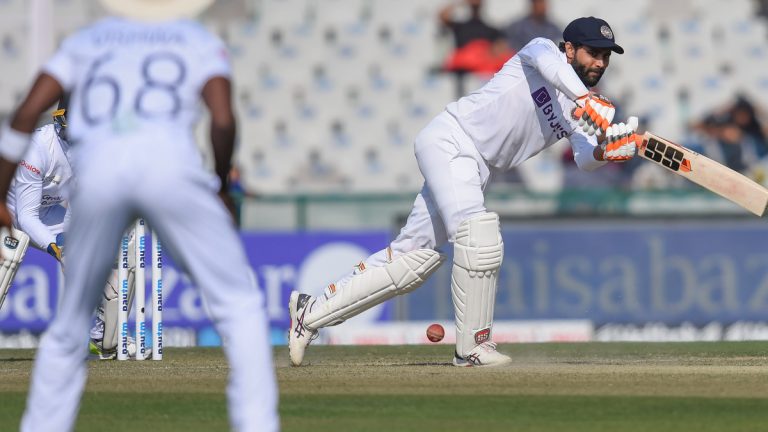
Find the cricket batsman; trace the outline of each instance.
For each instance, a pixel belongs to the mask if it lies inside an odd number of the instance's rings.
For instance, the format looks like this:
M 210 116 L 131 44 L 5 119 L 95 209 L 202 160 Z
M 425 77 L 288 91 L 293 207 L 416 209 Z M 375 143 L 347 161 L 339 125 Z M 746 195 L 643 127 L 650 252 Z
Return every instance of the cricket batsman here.
M 415 155 L 425 182 L 404 227 L 388 247 L 370 256 L 345 277 L 325 288 L 323 295 L 315 297 L 293 291 L 290 297 L 289 357 L 293 365 L 301 365 L 307 347 L 322 327 L 338 324 L 380 303 L 418 288 L 445 260 L 435 249 L 447 243 L 453 244 L 454 255 L 451 284 L 456 330 L 455 366 L 496 366 L 510 363 L 511 357 L 498 352 L 492 340 L 493 316 L 498 274 L 504 251 L 498 215 L 485 209 L 485 190 L 493 173 L 510 170 L 562 139 L 567 139 L 571 144 L 577 165 L 583 170 L 592 171 L 609 162 L 624 162 L 636 154 L 634 130 L 625 123 L 612 124 L 615 108 L 609 100 L 590 91 L 599 81 L 609 64 L 612 53 L 622 54 L 625 50 L 616 43 L 612 29 L 603 19 L 583 16 L 566 26 L 561 44 L 542 38 L 533 39 L 502 67 L 488 83 L 478 90 L 450 104 L 419 133 L 415 140 Z
M 225 342 L 222 346 L 230 367 L 227 394 L 230 428 L 237 432 L 279 431 L 277 390 L 262 294 L 256 286 L 233 219 L 224 203 L 236 134 L 236 121 L 232 100 L 231 64 L 225 44 L 193 18 L 212 4 L 215 0 L 100 0 L 112 15 L 89 25 L 67 37 L 44 66 L 24 100 L 0 130 L 0 227 L 11 227 L 11 218 L 4 200 L 16 165 L 26 151 L 37 117 L 64 95 L 69 92 L 68 137 L 72 146 L 72 166 L 77 180 L 70 202 L 73 211 L 68 231 L 65 273 L 68 288 L 55 317 L 40 342 L 32 372 L 26 407 L 20 426 L 21 431 L 73 431 L 88 372 L 86 343 L 90 324 L 124 230 L 140 216 L 156 231 L 166 249 L 200 289 L 217 330 Z M 210 114 L 210 142 L 214 155 L 216 176 L 207 171 L 194 139 L 194 128 L 204 106 Z

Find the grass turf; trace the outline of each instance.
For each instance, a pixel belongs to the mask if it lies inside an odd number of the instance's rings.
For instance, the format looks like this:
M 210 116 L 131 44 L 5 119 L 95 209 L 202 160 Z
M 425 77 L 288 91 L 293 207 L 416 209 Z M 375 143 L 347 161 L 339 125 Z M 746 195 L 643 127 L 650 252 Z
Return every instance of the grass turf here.
M 546 344 L 519 344 L 502 346 L 500 350 L 512 354 L 515 362 L 509 367 L 493 369 L 461 369 L 450 366 L 451 347 L 442 345 L 389 347 L 311 347 L 306 358 L 308 364 L 300 368 L 289 368 L 284 347 L 274 351 L 280 390 L 280 411 L 283 431 L 452 431 L 456 430 L 517 431 L 754 431 L 767 429 L 768 416 L 768 343 L 737 343 L 682 343 L 660 344 L 632 343 Z M 164 362 L 91 362 L 89 380 L 76 431 L 125 431 L 145 428 L 157 431 L 204 431 L 227 430 L 226 404 L 223 393 L 228 369 L 220 349 L 167 349 Z M 24 405 L 33 350 L 0 350 L 0 424 L 16 429 Z

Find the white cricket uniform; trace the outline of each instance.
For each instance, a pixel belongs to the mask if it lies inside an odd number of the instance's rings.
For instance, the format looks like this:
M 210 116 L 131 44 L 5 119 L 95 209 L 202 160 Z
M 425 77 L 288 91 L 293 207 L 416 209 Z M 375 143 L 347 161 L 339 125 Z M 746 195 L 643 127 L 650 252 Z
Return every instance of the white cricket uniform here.
M 547 39 L 537 37 L 511 58 L 491 80 L 478 90 L 450 104 L 419 133 L 415 140 L 415 155 L 425 181 L 405 225 L 390 246 L 393 256 L 421 248 L 435 248 L 453 240 L 460 223 L 474 216 L 485 213 L 485 191 L 492 173 L 512 169 L 562 139 L 568 139 L 573 149 L 576 163 L 581 169 L 591 171 L 606 163 L 594 159 L 593 152 L 598 140 L 583 133 L 571 116 L 571 111 L 576 105 L 573 100 L 589 92 L 555 43 Z M 385 249 L 366 259 L 368 265 L 382 265 L 388 259 Z
M 140 214 L 156 230 L 173 259 L 192 276 L 225 343 L 224 348 L 231 368 L 227 392 L 232 429 L 239 431 L 278 431 L 277 392 L 262 296 L 252 279 L 247 259 L 231 217 L 216 194 L 219 181 L 205 169 L 193 139 L 193 126 L 199 117 L 201 90 L 210 79 L 217 76 L 230 77 L 230 65 L 224 44 L 197 23 L 187 20 L 151 23 L 108 17 L 68 37 L 43 69 L 72 94 L 67 114 L 77 185 L 71 198 L 72 216 L 67 242 L 67 293 L 55 318 L 41 342 L 33 372 L 31 387 L 21 427 L 23 431 L 72 430 L 86 379 L 88 329 L 124 229 Z
M 69 160 L 70 145 L 58 136 L 55 124 L 48 124 L 36 130 L 31 137 L 31 143 L 19 165 L 10 188 L 7 200 L 8 207 L 13 219 L 14 227 L 26 233 L 35 247 L 45 251 L 48 245 L 56 242 L 56 235 L 64 232 L 69 216 L 67 201 L 72 181 L 72 170 Z

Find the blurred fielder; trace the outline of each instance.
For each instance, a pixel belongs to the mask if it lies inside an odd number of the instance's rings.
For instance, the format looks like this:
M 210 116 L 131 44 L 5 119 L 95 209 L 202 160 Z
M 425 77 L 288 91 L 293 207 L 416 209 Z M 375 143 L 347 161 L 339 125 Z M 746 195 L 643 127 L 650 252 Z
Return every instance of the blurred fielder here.
M 445 260 L 435 249 L 449 242 L 454 248 L 451 287 L 455 312 L 456 348 L 453 364 L 457 366 L 494 366 L 509 363 L 511 358 L 497 351 L 491 335 L 498 272 L 503 258 L 503 246 L 498 215 L 485 209 L 484 194 L 492 173 L 511 169 L 562 139 L 569 139 L 579 168 L 591 171 L 610 161 L 626 161 L 635 155 L 635 141 L 626 139 L 635 132 L 624 123 L 611 125 L 615 110 L 608 100 L 588 90 L 597 84 L 608 65 L 611 53 L 623 53 L 607 23 L 599 18 L 577 18 L 565 28 L 560 46 L 545 38 L 534 39 L 518 52 L 485 86 L 449 105 L 415 138 L 415 154 L 425 181 L 405 225 L 390 246 L 370 256 L 351 273 L 325 289 L 323 295 L 316 298 L 293 291 L 290 298 L 289 356 L 293 365 L 301 365 L 307 347 L 322 327 L 338 324 L 386 300 L 418 288 Z
M 30 145 L 18 166 L 7 197 L 9 210 L 14 221 L 10 236 L 3 239 L 2 247 L 3 257 L 0 269 L 0 308 L 3 303 L 29 245 L 47 252 L 62 264 L 65 234 L 71 213 L 69 209 L 69 193 L 74 182 L 69 156 L 70 146 L 66 138 L 66 102 L 60 102 L 59 107 L 53 114 L 53 122 L 38 129 L 32 134 Z M 117 273 L 116 264 L 104 288 L 104 298 L 98 309 L 95 323 L 90 332 L 89 352 L 99 359 L 112 359 L 116 358 L 118 301 L 117 288 Z M 132 299 L 135 271 L 134 254 L 130 254 L 129 292 Z M 129 338 L 128 352 L 131 357 L 135 356 L 136 346 L 133 338 Z M 134 247 L 132 237 L 128 248 Z
M 68 130 L 77 184 L 71 198 L 72 215 L 67 242 L 67 292 L 51 325 L 41 341 L 33 371 L 27 405 L 21 424 L 22 431 L 72 431 L 87 374 L 86 361 L 89 324 L 124 230 L 140 215 L 156 230 L 167 249 L 199 286 L 217 329 L 225 342 L 224 347 L 231 369 L 227 392 L 232 430 L 243 431 L 278 431 L 277 393 L 262 297 L 255 285 L 231 215 L 223 202 L 235 137 L 235 120 L 231 103 L 231 70 L 225 46 L 201 25 L 188 19 L 205 9 L 214 0 L 101 0 L 105 7 L 119 17 L 106 18 L 65 39 L 58 52 L 48 62 L 23 103 L 0 133 L 0 197 L 5 197 L 16 163 L 22 158 L 37 118 L 65 92 L 71 93 Z M 193 137 L 193 126 L 198 117 L 201 98 L 211 113 L 211 136 L 218 180 L 205 170 Z M 0 207 L 0 224 L 10 227 L 11 219 L 4 201 Z

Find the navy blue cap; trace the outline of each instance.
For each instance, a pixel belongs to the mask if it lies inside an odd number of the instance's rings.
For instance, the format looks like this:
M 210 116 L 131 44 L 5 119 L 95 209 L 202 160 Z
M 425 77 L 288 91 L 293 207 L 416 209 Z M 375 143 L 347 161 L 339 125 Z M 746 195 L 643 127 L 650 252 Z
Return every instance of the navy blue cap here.
M 619 54 L 624 54 L 624 49 L 615 42 L 613 31 L 606 21 L 593 17 L 582 17 L 574 20 L 566 26 L 563 32 L 563 41 L 574 43 L 596 48 L 609 48 L 613 51 Z

